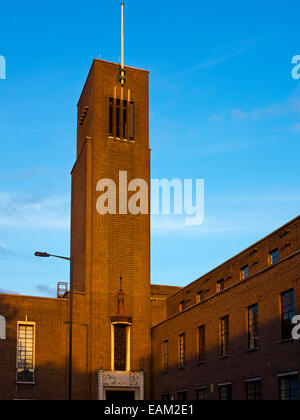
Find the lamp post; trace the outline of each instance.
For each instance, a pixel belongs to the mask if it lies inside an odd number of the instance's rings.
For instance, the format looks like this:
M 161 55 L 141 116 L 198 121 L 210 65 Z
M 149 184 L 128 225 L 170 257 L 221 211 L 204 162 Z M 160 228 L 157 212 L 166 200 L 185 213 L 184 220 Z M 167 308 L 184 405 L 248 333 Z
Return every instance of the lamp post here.
M 35 252 L 35 256 L 37 257 L 44 258 L 48 258 L 52 257 L 69 261 L 70 263 L 70 297 L 69 320 L 69 374 L 69 384 L 68 395 L 70 402 L 72 399 L 72 360 L 73 344 L 72 346 L 73 340 L 73 260 L 72 258 L 55 255 L 49 254 L 45 252 L 44 253 L 40 252 Z

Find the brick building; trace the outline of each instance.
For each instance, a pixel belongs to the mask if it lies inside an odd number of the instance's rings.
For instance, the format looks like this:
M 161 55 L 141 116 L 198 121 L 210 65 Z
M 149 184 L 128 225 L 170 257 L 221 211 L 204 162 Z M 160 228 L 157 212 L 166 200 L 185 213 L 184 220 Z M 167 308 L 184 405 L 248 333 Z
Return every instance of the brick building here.
M 95 59 L 78 104 L 77 158 L 72 173 L 71 238 L 71 257 L 73 262 L 72 317 L 70 322 L 70 292 L 66 290 L 55 299 L 0 294 L 0 399 L 68 399 L 69 388 L 70 324 L 72 328 L 72 399 L 196 399 L 259 398 L 274 399 L 299 397 L 298 381 L 299 353 L 298 342 L 291 340 L 291 318 L 300 311 L 299 269 L 300 217 L 184 289 L 150 284 L 150 214 L 145 212 L 135 215 L 126 213 L 127 206 L 126 197 L 116 192 L 116 214 L 99 214 L 99 196 L 104 190 L 99 180 L 113 180 L 118 186 L 122 173 L 127 173 L 127 182 L 140 178 L 150 184 L 149 115 L 148 96 L 148 72 Z

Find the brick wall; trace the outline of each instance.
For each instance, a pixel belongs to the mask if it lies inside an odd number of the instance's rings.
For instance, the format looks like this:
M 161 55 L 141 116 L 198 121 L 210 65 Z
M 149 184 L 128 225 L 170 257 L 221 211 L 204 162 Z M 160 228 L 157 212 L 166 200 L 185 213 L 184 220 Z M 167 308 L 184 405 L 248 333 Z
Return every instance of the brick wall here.
M 152 383 L 153 397 L 160 400 L 162 393 L 170 393 L 176 398 L 178 390 L 187 390 L 189 399 L 196 399 L 196 388 L 201 387 L 208 387 L 208 399 L 218 399 L 218 384 L 233 382 L 233 399 L 245 399 L 245 380 L 261 377 L 263 385 L 263 398 L 277 400 L 279 395 L 278 382 L 278 375 L 298 371 L 300 364 L 300 342 L 290 341 L 281 343 L 280 306 L 280 294 L 290 289 L 294 289 L 295 299 L 295 313 L 300 315 L 300 252 L 295 249 L 299 239 L 299 223 L 298 219 L 289 226 L 291 231 L 283 240 L 279 231 L 258 246 L 259 250 L 256 257 L 260 262 L 261 269 L 269 251 L 277 246 L 282 247 L 282 243 L 290 239 L 290 257 L 285 250 L 280 262 L 250 277 L 245 281 L 229 285 L 227 290 L 217 295 L 213 295 L 201 303 L 173 316 L 152 329 L 152 366 L 153 372 Z M 247 307 L 258 303 L 259 313 L 259 347 L 257 351 L 247 352 Z M 230 341 L 230 357 L 220 358 L 219 348 L 220 342 L 219 330 L 220 318 L 229 315 Z M 197 350 L 197 329 L 204 324 L 206 328 L 206 362 L 198 365 Z M 185 367 L 181 369 L 178 364 L 178 335 L 186 333 L 186 360 Z M 169 339 L 169 369 L 165 372 L 162 366 L 162 343 Z M 232 270 L 226 271 L 228 267 L 237 269 L 247 261 L 248 250 L 245 254 L 237 257 L 238 261 L 232 260 L 228 265 L 224 264 L 225 272 L 232 274 Z M 185 290 L 168 299 L 171 301 L 180 300 L 179 295 L 184 295 Z M 214 276 L 217 279 L 222 272 Z M 175 313 L 176 302 L 173 307 Z

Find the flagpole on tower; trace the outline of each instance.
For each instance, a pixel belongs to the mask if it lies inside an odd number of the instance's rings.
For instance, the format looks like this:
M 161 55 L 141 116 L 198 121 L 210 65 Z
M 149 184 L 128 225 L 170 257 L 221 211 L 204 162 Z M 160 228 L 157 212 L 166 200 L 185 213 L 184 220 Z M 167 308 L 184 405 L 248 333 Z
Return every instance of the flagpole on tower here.
M 120 82 L 122 86 L 124 86 L 126 81 L 126 80 L 125 73 L 126 75 L 125 67 L 124 62 L 125 64 L 124 53 L 124 2 L 121 2 L 121 55 L 120 74 Z

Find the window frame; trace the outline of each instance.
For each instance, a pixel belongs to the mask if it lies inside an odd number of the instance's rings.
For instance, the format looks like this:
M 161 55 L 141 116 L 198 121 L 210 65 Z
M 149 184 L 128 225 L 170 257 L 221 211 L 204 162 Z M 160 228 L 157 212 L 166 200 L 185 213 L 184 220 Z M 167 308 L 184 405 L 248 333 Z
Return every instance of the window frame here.
M 187 334 L 183 333 L 179 335 L 178 340 L 178 359 L 179 367 L 181 368 L 185 367 L 186 357 L 186 335 Z
M 19 384 L 25 385 L 27 384 L 31 384 L 29 385 L 35 384 L 35 379 L 36 357 L 36 323 L 34 322 L 22 321 L 18 321 L 17 324 L 17 341 L 16 368 L 16 383 Z M 19 345 L 20 337 L 20 327 L 23 327 L 32 327 L 33 332 L 32 337 L 32 367 L 30 368 L 24 367 L 26 368 L 21 368 L 20 365 L 20 349 Z M 32 372 L 32 381 L 21 381 L 19 377 L 19 374 L 27 370 L 28 370 L 31 374 Z
M 295 372 L 295 373 L 288 374 L 284 375 L 279 375 L 278 379 L 279 381 L 279 400 L 282 401 L 289 401 L 300 400 L 300 389 L 299 378 L 299 374 Z M 297 379 L 297 390 L 298 392 L 297 399 L 291 398 L 292 394 L 293 388 L 291 387 L 291 383 L 289 383 L 289 396 L 290 398 L 282 398 L 283 396 L 282 381 L 287 379 L 291 380 L 294 379 L 292 378 Z
M 208 399 L 208 388 L 206 387 L 198 387 L 200 388 L 196 388 L 196 400 L 199 401 L 207 401 Z M 203 398 L 199 398 L 199 393 L 204 393 L 202 394 Z
M 269 266 L 272 266 L 279 262 L 279 250 L 280 249 L 276 248 L 274 249 L 270 252 L 269 253 Z M 274 255 L 276 252 L 276 257 L 274 260 Z
M 204 298 L 204 291 L 202 290 L 198 292 L 196 296 L 196 303 L 198 304 L 202 302 L 203 302 Z
M 207 326 L 203 325 L 197 328 L 197 353 L 198 363 L 205 363 L 206 361 L 206 327 Z M 204 339 L 202 340 L 200 339 L 204 337 Z M 201 334 L 202 332 L 202 336 Z M 201 356 L 202 354 L 202 358 Z
M 131 330 L 132 324 L 131 324 L 127 322 L 113 322 L 111 325 L 111 370 L 115 372 L 115 327 L 123 325 L 125 329 L 126 327 L 126 367 L 125 372 L 129 372 L 131 369 Z
M 233 390 L 232 383 L 230 383 L 226 384 L 218 385 L 219 399 L 219 401 L 232 401 L 232 397 L 233 393 L 232 392 Z M 226 389 L 225 388 L 229 390 L 228 394 L 229 396 L 229 398 L 225 400 L 226 399 L 221 398 L 221 393 L 222 389 Z
M 290 289 L 280 294 L 280 326 L 281 330 L 280 334 L 281 338 L 281 341 L 292 340 L 292 331 L 294 327 L 291 321 L 293 317 L 294 317 L 295 313 L 295 308 L 294 289 Z M 289 302 L 287 311 L 284 310 L 285 306 L 285 296 L 291 294 L 292 292 L 292 309 L 290 309 L 290 302 Z M 289 327 L 285 326 L 287 320 L 291 322 L 290 323 Z M 288 315 L 288 319 L 286 320 L 284 318 L 286 314 Z
M 245 400 L 248 401 L 259 401 L 263 400 L 262 387 L 262 379 L 260 378 L 258 379 L 256 379 L 245 381 Z M 249 388 L 247 388 L 251 385 L 255 385 L 254 396 L 256 397 L 253 399 L 249 399 Z M 257 387 L 258 383 L 260 386 L 259 391 L 258 393 Z
M 167 371 L 169 366 L 169 342 L 170 341 L 166 340 L 162 343 L 162 366 L 164 371 Z
M 249 351 L 257 349 L 259 344 L 259 331 L 258 329 L 259 325 L 258 318 L 259 314 L 258 305 L 257 303 L 252 305 L 247 308 L 247 347 Z M 253 308 L 257 308 L 255 321 L 253 323 L 251 322 L 252 318 L 251 316 L 251 312 L 250 312 Z M 254 340 L 254 344 L 252 347 L 251 344 L 251 340 Z M 252 330 L 253 331 L 253 335 L 251 335 Z
M 225 289 L 225 280 L 223 279 L 219 279 L 221 280 L 217 281 L 216 286 L 216 292 L 217 294 L 222 293 Z
M 240 279 L 241 281 L 246 280 L 249 276 L 249 265 L 246 265 L 240 269 Z
M 220 358 L 224 358 L 229 356 L 230 350 L 230 346 L 229 348 L 230 342 L 230 332 L 229 315 L 222 317 L 219 322 L 220 322 L 219 334 L 220 336 Z M 224 321 L 227 321 L 227 324 L 223 324 Z

